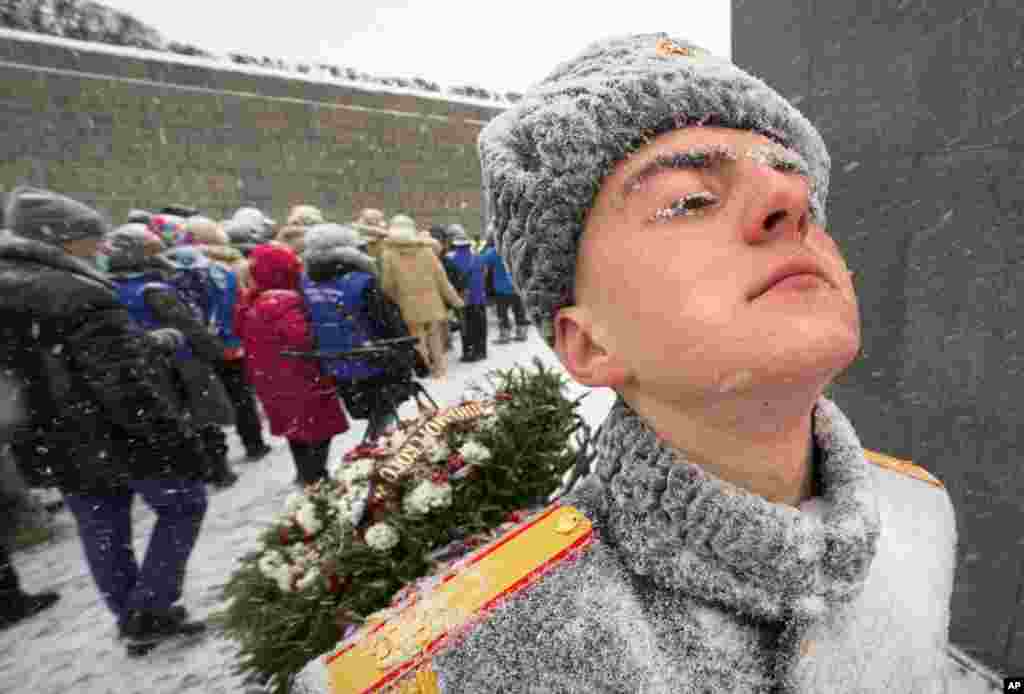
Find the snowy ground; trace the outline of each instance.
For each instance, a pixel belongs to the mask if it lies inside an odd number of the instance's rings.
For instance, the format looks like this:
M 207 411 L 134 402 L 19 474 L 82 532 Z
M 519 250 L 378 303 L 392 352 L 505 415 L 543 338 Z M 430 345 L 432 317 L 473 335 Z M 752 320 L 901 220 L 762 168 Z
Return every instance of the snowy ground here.
M 62 531 L 57 541 L 16 554 L 14 560 L 25 590 L 57 589 L 63 597 L 56 607 L 3 633 L 0 643 L 0 692 L 30 692 L 34 694 L 132 694 L 176 694 L 187 692 L 218 694 L 254 691 L 231 672 L 237 652 L 233 642 L 212 635 L 197 647 L 156 654 L 144 659 L 128 659 L 116 641 L 116 628 L 89 575 L 71 514 L 63 510 L 57 517 Z M 220 589 L 236 567 L 236 559 L 254 548 L 267 520 L 279 512 L 286 496 L 291 492 L 295 471 L 284 439 L 269 439 L 275 451 L 260 462 L 247 463 L 238 440 L 232 433 L 230 458 L 241 479 L 234 488 L 210 495 L 209 508 L 199 540 L 191 559 L 183 601 L 197 617 L 205 617 L 220 606 Z M 533 330 L 529 342 L 489 346 L 489 360 L 465 365 L 458 361 L 458 337 L 450 356 L 449 377 L 443 384 L 430 379 L 423 383 L 440 406 L 456 402 L 469 384 L 480 381 L 487 371 L 520 363 L 528 366 L 534 354 L 551 366 L 558 363 Z M 612 392 L 603 389 L 592 392 L 581 406 L 581 412 L 592 425 L 599 423 L 613 402 Z M 134 506 L 136 554 L 141 559 L 155 517 L 140 500 Z M 975 674 L 964 671 L 962 686 L 955 687 L 957 694 L 1002 691 Z M 351 430 L 333 441 L 332 457 L 357 444 L 365 429 L 365 422 L 354 422 Z M 405 404 L 402 416 L 415 416 L 415 404 Z M 586 390 L 573 384 L 568 394 L 575 396 Z M 490 339 L 498 333 L 492 321 Z

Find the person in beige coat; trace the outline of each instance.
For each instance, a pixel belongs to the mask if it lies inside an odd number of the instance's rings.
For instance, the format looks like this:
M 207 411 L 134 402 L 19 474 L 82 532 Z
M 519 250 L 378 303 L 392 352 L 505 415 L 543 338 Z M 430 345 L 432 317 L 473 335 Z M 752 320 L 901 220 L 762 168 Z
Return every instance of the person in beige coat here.
M 461 308 L 465 304 L 448 280 L 440 261 L 433 249 L 433 240 L 421 237 L 417 231 L 413 220 L 405 215 L 396 215 L 389 224 L 391 235 L 383 244 L 381 266 L 381 281 L 384 292 L 398 304 L 412 336 L 420 338 L 417 348 L 430 367 L 433 378 L 443 378 L 447 371 L 447 354 L 443 344 L 440 323 L 447 320 L 447 306 Z
M 365 253 L 376 260 L 379 268 L 381 257 L 382 245 L 385 239 L 389 236 L 388 223 L 383 212 L 373 208 L 365 208 L 360 212 L 359 216 L 352 226 L 358 230 L 367 241 Z

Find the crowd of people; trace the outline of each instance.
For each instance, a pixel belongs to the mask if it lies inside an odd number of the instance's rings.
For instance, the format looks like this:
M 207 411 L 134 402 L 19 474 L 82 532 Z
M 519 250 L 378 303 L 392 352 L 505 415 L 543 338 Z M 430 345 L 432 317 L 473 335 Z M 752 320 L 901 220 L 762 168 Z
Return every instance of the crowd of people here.
M 420 231 L 410 216 L 366 208 L 349 224 L 330 223 L 316 206 L 296 205 L 281 226 L 254 207 L 245 207 L 220 223 L 182 205 L 130 212 L 125 223 L 112 229 L 97 211 L 60 193 L 24 186 L 9 194 L 0 235 L 0 350 L 10 415 L 3 418 L 4 477 L 21 480 L 4 486 L 5 508 L 17 507 L 26 487 L 56 487 L 74 516 L 91 573 L 130 652 L 143 653 L 165 638 L 204 630 L 179 603 L 185 571 L 207 507 L 207 488 L 229 488 L 239 479 L 228 463 L 227 427 L 234 427 L 250 461 L 268 455 L 261 407 L 271 435 L 286 438 L 300 487 L 325 477 L 332 438 L 349 430 L 351 419 L 368 419 L 367 438 L 377 437 L 397 425 L 397 407 L 422 391 L 414 377 L 445 379 L 453 332 L 460 331 L 464 363 L 487 358 L 487 305 L 492 296 L 500 318 L 500 344 L 510 342 L 509 308 L 516 315 L 516 340 L 527 339 L 525 314 L 503 263 L 490 244 L 479 253 L 461 224 L 439 225 Z M 22 591 L 6 543 L 0 543 L 0 629 L 54 605 L 59 595 Z M 158 519 L 141 567 L 132 552 L 130 509 L 136 493 L 154 510 Z

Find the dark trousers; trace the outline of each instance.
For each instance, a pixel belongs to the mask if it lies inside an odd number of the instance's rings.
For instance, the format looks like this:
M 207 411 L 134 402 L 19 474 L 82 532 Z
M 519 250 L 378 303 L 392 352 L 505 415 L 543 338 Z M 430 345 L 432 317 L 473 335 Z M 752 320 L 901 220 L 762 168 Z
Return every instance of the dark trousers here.
M 247 452 L 251 453 L 261 448 L 264 444 L 262 433 L 262 425 L 258 412 L 253 390 L 246 380 L 244 370 L 244 360 L 240 359 L 222 362 L 217 368 L 217 374 L 223 384 L 228 395 L 234 406 L 236 430 Z
M 527 327 L 528 325 L 522 300 L 518 294 L 512 294 L 508 295 L 495 295 L 494 298 L 497 316 L 501 330 L 508 332 L 511 328 L 509 318 L 509 309 L 511 309 L 514 315 L 516 325 L 520 327 Z
M 486 305 L 479 305 L 466 305 L 463 311 L 462 344 L 462 359 L 487 358 L 487 328 Z
M 289 439 L 288 443 L 294 460 L 299 481 L 305 485 L 312 484 L 319 480 L 327 477 L 327 462 L 331 439 L 324 441 L 313 443 L 302 442 Z
M 0 541 L 0 612 L 6 606 L 10 605 L 21 595 L 20 583 L 12 561 L 10 551 L 5 542 Z
M 160 610 L 167 609 L 181 598 L 187 563 L 194 547 L 207 506 L 206 490 L 202 482 L 178 480 L 135 480 L 128 483 L 129 489 L 120 493 L 99 495 L 67 494 L 64 499 L 76 520 L 85 555 L 96 586 L 109 608 L 121 622 L 131 610 L 147 609 Z M 131 509 L 136 492 L 156 514 L 157 520 L 152 532 L 141 569 L 137 563 L 132 544 Z

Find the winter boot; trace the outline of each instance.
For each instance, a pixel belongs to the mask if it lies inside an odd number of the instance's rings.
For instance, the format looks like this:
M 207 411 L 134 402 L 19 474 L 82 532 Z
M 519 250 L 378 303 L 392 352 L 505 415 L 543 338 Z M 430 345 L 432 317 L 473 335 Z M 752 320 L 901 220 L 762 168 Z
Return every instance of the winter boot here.
M 527 326 L 517 326 L 516 329 L 515 340 L 520 342 L 524 342 L 528 340 L 527 333 Z
M 61 596 L 57 593 L 51 591 L 35 594 L 28 594 L 19 591 L 11 596 L 4 595 L 4 603 L 0 608 L 0 630 L 5 629 L 23 620 L 33 616 L 55 605 Z
M 225 489 L 237 483 L 238 477 L 230 468 L 227 461 L 228 448 L 225 441 L 223 431 L 218 427 L 212 426 L 201 429 L 201 435 L 209 463 L 205 481 L 218 489 Z
M 499 328 L 499 337 L 495 340 L 495 344 L 508 344 L 511 340 L 511 332 L 509 328 L 503 326 Z
M 233 472 L 229 467 L 227 463 L 226 456 L 214 455 L 209 456 L 210 464 L 204 481 L 219 490 L 226 489 L 234 485 L 239 480 L 238 475 Z
M 253 462 L 261 460 L 272 451 L 271 447 L 265 443 L 261 442 L 258 447 L 247 450 L 246 456 L 246 460 Z
M 206 624 L 200 621 L 189 621 L 187 611 L 182 607 L 177 606 L 164 610 L 132 610 L 119 624 L 119 635 L 125 641 L 128 654 L 132 656 L 142 656 L 167 640 L 179 637 L 191 637 L 203 634 L 206 630 Z

